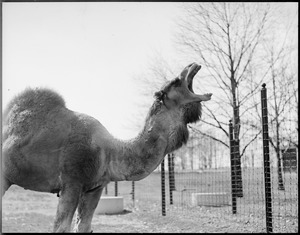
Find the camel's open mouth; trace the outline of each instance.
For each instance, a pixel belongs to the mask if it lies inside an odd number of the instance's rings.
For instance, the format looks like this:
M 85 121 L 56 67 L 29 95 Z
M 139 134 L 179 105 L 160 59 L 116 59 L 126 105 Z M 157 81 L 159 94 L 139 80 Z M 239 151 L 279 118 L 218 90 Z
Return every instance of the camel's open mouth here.
M 189 91 L 189 99 L 192 100 L 194 101 L 192 102 L 198 102 L 210 100 L 212 95 L 213 94 L 209 93 L 201 95 L 195 94 L 193 90 L 193 79 L 194 77 L 201 68 L 201 65 L 195 64 L 197 63 L 192 63 L 184 69 L 185 70 L 181 73 L 182 79 L 187 87 L 187 88 Z
M 186 77 L 186 79 L 187 85 L 189 90 L 194 93 L 193 88 L 193 79 L 198 72 L 201 68 L 201 65 L 198 65 L 194 63 L 188 66 L 189 67 L 189 71 Z
M 177 78 L 169 82 L 163 87 L 161 91 L 155 93 L 155 97 L 161 100 L 165 97 L 165 93 L 166 94 L 169 92 L 171 87 L 173 86 L 175 90 L 177 90 L 178 93 L 181 100 L 180 102 L 181 104 L 185 104 L 189 103 L 196 102 L 206 101 L 211 99 L 211 93 L 203 94 L 204 95 L 195 94 L 193 90 L 193 79 L 197 73 L 201 68 L 201 65 L 195 64 L 197 63 L 192 63 L 184 68 L 183 70 Z M 172 98 L 177 99 L 175 98 L 177 97 L 174 98 L 174 93 Z M 178 90 L 177 87 L 181 87 Z

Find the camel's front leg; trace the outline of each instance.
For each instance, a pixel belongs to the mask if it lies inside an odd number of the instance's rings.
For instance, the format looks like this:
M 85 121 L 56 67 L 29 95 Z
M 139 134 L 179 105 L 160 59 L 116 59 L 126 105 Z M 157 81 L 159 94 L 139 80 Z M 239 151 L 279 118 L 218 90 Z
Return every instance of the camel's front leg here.
M 79 204 L 77 210 L 77 217 L 75 227 L 75 232 L 92 232 L 91 228 L 91 224 L 94 212 L 97 206 L 100 199 L 103 188 L 102 187 L 94 190 L 94 191 L 83 193 L 80 198 Z
M 75 211 L 78 204 L 79 198 L 81 191 L 80 187 L 76 187 L 76 185 L 72 184 L 63 187 L 60 193 L 59 202 L 57 209 L 56 217 L 54 225 L 54 232 L 70 232 L 71 225 L 73 216 Z

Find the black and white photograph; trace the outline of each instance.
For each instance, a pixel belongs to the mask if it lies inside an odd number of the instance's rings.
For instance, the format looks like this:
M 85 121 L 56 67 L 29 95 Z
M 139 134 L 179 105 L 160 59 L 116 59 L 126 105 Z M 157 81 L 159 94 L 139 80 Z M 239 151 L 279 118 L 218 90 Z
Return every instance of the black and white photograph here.
M 2 133 L 1 170 L 1 233 L 61 233 L 66 232 L 91 233 L 298 233 L 298 168 L 299 164 L 298 151 L 299 132 L 298 125 L 298 2 L 154 2 L 70 1 L 21 1 L 3 0 L 1 4 L 2 65 L 1 69 Z

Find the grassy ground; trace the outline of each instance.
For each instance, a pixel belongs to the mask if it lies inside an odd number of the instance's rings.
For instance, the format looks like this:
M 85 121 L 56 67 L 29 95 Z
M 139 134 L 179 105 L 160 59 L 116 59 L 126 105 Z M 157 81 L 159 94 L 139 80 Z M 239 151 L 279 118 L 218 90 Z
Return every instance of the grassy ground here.
M 135 182 L 135 201 L 132 200 L 132 182 L 118 182 L 118 194 L 124 196 L 124 213 L 116 215 L 94 215 L 92 224 L 94 232 L 120 232 L 124 233 L 141 232 L 191 232 L 196 233 L 209 232 L 231 233 L 266 232 L 265 221 L 264 189 L 261 169 L 243 169 L 243 180 L 244 198 L 238 198 L 237 205 L 237 214 L 233 215 L 229 197 L 229 204 L 217 207 L 197 206 L 191 207 L 191 195 L 195 192 L 225 192 L 230 193 L 230 172 L 226 169 L 222 171 L 215 171 L 180 173 L 175 174 L 176 189 L 173 193 L 173 205 L 170 205 L 170 197 L 168 179 L 168 174 L 166 174 L 166 216 L 161 216 L 161 179 L 159 173 L 154 173 L 142 181 Z M 25 190 L 17 186 L 12 186 L 6 193 L 2 200 L 2 232 L 51 232 L 53 225 L 58 199 L 55 194 L 41 193 Z M 276 185 L 276 179 L 272 179 L 273 195 L 273 222 L 274 232 L 298 232 L 298 174 L 285 174 L 285 191 L 278 191 Z M 109 183 L 108 188 L 108 195 L 114 195 L 115 191 L 114 183 Z
M 197 207 L 217 214 L 233 216 L 232 212 L 230 192 L 231 192 L 230 173 L 229 169 L 211 170 L 195 172 L 176 172 L 175 177 L 175 183 L 176 191 L 172 192 L 173 205 L 170 205 L 169 178 L 168 172 L 165 174 L 167 214 L 178 213 L 178 211 L 189 212 L 193 209 L 191 199 L 193 193 L 203 193 L 224 192 L 229 195 L 229 205 L 225 205 L 217 207 Z M 284 181 L 285 191 L 278 190 L 278 183 L 276 175 L 276 169 L 273 169 L 271 181 L 272 189 L 272 194 L 273 232 L 293 232 L 298 231 L 298 176 L 295 172 L 289 173 L 284 173 Z M 255 221 L 254 223 L 258 232 L 265 231 L 266 227 L 265 208 L 265 200 L 263 170 L 262 168 L 242 168 L 243 186 L 243 197 L 237 199 L 237 212 L 236 217 L 245 218 L 245 221 Z M 153 173 L 150 177 L 135 183 L 135 205 L 139 207 L 145 207 L 148 202 L 152 205 L 157 205 L 157 209 L 161 214 L 161 182 L 160 173 Z M 131 192 L 131 182 L 118 182 L 119 194 L 125 196 L 128 205 L 132 205 Z M 110 184 L 108 188 L 108 195 L 114 195 L 114 184 Z M 219 204 L 215 202 L 212 204 Z

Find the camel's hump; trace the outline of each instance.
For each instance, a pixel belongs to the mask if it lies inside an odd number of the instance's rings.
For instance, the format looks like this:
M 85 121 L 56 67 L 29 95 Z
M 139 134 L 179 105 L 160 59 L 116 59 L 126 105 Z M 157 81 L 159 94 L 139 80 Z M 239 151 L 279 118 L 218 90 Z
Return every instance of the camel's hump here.
M 65 107 L 65 102 L 63 98 L 56 92 L 50 89 L 46 88 L 27 88 L 22 92 L 14 97 L 8 105 L 7 107 L 7 111 L 8 111 L 12 108 L 17 109 L 19 112 L 23 110 L 33 110 L 37 109 L 45 111 L 49 111 L 58 107 Z
M 9 135 L 13 135 L 18 136 L 24 138 L 24 137 L 36 132 L 42 127 L 47 125 L 47 121 L 55 116 L 50 114 L 58 115 L 62 109 L 66 109 L 65 106 L 65 102 L 63 98 L 53 90 L 46 88 L 27 88 L 22 92 L 15 96 L 8 105 L 3 115 L 4 119 L 3 138 L 6 139 Z

